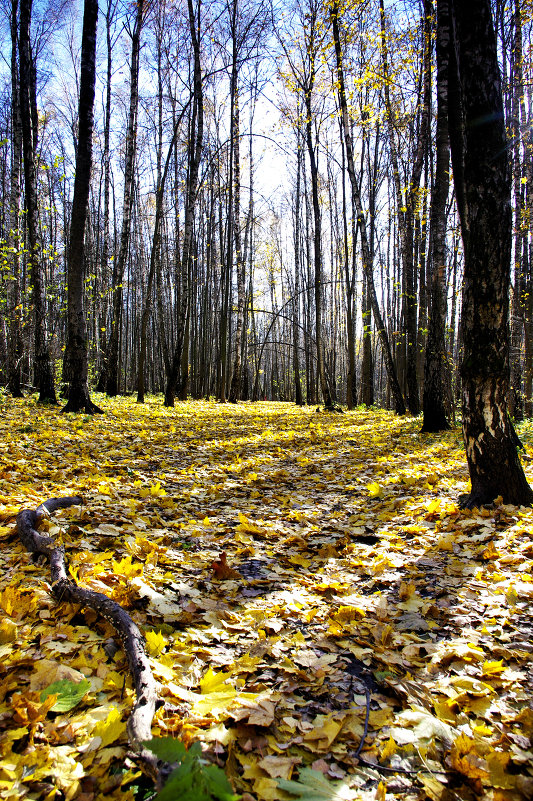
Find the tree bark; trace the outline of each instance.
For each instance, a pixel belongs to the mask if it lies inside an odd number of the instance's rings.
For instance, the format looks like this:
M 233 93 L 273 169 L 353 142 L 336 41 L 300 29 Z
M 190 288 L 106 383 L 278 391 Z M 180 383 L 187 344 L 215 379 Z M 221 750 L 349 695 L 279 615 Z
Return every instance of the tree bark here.
M 34 367 L 36 384 L 39 391 L 39 402 L 56 404 L 54 375 L 46 331 L 46 307 L 43 268 L 41 261 L 41 244 L 39 240 L 39 228 L 35 156 L 36 122 L 35 102 L 32 103 L 32 61 L 30 47 L 30 32 L 32 5 L 32 0 L 20 0 L 20 101 L 22 124 L 26 212 L 26 219 L 32 287 L 32 301 L 34 312 Z
M 107 58 L 105 108 L 103 137 L 104 141 L 103 154 L 104 189 L 102 249 L 100 267 L 100 278 L 103 285 L 108 279 L 108 264 L 110 248 L 110 199 L 111 177 L 110 142 L 111 116 L 112 59 L 113 44 L 111 34 L 111 26 L 116 8 L 113 4 L 112 0 L 108 0 L 108 4 L 105 17 L 106 21 L 106 42 Z M 100 344 L 99 353 L 103 361 L 101 365 L 97 387 L 97 391 L 104 392 L 106 388 L 106 372 L 105 368 L 107 344 L 105 340 L 105 326 L 107 303 L 100 305 L 99 314 L 99 340 Z
M 62 411 L 70 412 L 102 413 L 101 409 L 90 400 L 88 385 L 88 352 L 84 302 L 85 264 L 85 237 L 92 166 L 92 144 L 96 71 L 96 48 L 98 9 L 98 0 L 85 0 L 82 37 L 78 121 L 78 140 L 74 188 L 71 217 L 68 257 L 67 315 L 67 338 L 64 362 L 64 371 L 69 383 L 68 401 Z
M 185 347 L 188 343 L 187 331 L 190 312 L 190 289 L 189 282 L 193 249 L 193 230 L 199 170 L 203 144 L 203 124 L 204 120 L 203 97 L 203 85 L 201 68 L 199 36 L 200 20 L 200 1 L 198 5 L 196 19 L 192 0 L 188 0 L 189 22 L 194 61 L 193 92 L 193 103 L 190 140 L 188 184 L 187 182 L 183 246 L 181 262 L 182 278 L 180 303 L 175 346 L 166 385 L 164 405 L 168 407 L 174 406 L 177 379 L 181 369 L 181 390 L 187 387 L 188 375 L 188 355 L 185 351 Z
M 235 59 L 235 73 L 232 80 L 234 96 L 233 111 L 233 118 L 231 122 L 231 132 L 234 142 L 233 147 L 234 169 L 233 175 L 234 189 L 234 218 L 233 229 L 235 249 L 235 255 L 237 286 L 237 317 L 235 329 L 234 356 L 232 376 L 230 386 L 229 401 L 235 403 L 241 398 L 241 361 L 245 298 L 246 294 L 245 287 L 245 265 L 242 251 L 240 217 L 240 122 L 239 89 L 238 84 Z
M 8 388 L 13 397 L 19 398 L 23 396 L 21 381 L 21 363 L 23 351 L 20 279 L 20 256 L 22 248 L 20 225 L 21 197 L 22 133 L 22 126 L 18 69 L 17 19 L 18 7 L 18 0 L 12 0 L 10 21 L 12 49 L 11 56 L 11 71 L 12 103 L 11 114 L 12 136 L 12 155 L 10 185 L 10 226 L 9 241 L 12 257 L 12 273 L 8 293 L 8 306 L 9 326 L 7 346 L 8 374 Z
M 461 368 L 463 391 L 463 431 L 472 489 L 462 504 L 469 508 L 491 503 L 500 495 L 505 503 L 530 505 L 533 500 L 533 492 L 527 482 L 517 454 L 516 439 L 508 416 L 507 401 L 509 386 L 509 295 L 512 226 L 511 207 L 511 179 L 496 42 L 490 0 L 450 0 L 449 91 L 449 130 L 454 179 L 465 255 L 462 313 L 462 337 L 464 352 Z M 445 0 L 438 0 L 441 9 Z
M 124 189 L 121 233 L 118 253 L 113 266 L 113 298 L 111 327 L 103 367 L 106 379 L 101 382 L 105 385 L 105 392 L 111 397 L 116 396 L 119 391 L 120 362 L 119 355 L 120 331 L 123 298 L 122 285 L 130 239 L 134 194 L 133 190 L 137 135 L 140 38 L 145 16 L 145 0 L 138 0 L 134 25 L 132 33 L 132 42 L 130 76 L 130 99 L 125 149 Z
M 446 208 L 449 186 L 449 149 L 447 120 L 448 112 L 448 88 L 447 84 L 448 62 L 447 52 L 450 34 L 449 11 L 445 2 L 440 2 L 438 9 L 438 16 L 436 49 L 437 71 L 437 111 L 435 176 L 431 202 L 430 243 L 430 297 L 428 334 L 425 356 L 423 404 L 423 422 L 422 431 L 435 432 L 450 429 L 444 401 L 446 396 L 445 387 L 446 354 L 445 341 L 446 299 Z

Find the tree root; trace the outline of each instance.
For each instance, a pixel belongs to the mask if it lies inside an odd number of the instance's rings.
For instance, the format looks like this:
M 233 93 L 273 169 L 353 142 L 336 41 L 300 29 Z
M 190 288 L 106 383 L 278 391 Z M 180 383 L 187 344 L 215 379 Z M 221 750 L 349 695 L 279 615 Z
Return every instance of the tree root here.
M 43 556 L 50 562 L 52 587 L 52 594 L 57 601 L 67 601 L 93 610 L 104 617 L 113 627 L 120 638 L 134 683 L 136 694 L 136 701 L 127 724 L 127 729 L 131 748 L 139 756 L 157 787 L 161 787 L 168 771 L 152 752 L 143 747 L 143 741 L 152 739 L 151 728 L 155 711 L 162 703 L 158 697 L 157 687 L 144 646 L 144 637 L 132 619 L 119 604 L 109 598 L 105 594 L 80 587 L 67 576 L 67 566 L 64 548 L 56 545 L 53 538 L 40 534 L 37 529 L 41 520 L 58 509 L 82 503 L 83 498 L 76 496 L 49 499 L 34 510 L 22 509 L 17 516 L 17 529 L 19 537 L 26 549 L 36 557 Z

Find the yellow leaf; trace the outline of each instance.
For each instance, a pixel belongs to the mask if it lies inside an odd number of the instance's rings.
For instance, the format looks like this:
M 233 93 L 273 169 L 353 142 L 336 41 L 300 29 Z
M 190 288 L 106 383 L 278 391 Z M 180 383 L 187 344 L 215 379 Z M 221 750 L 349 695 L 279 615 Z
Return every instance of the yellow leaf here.
M 416 586 L 413 582 L 409 583 L 402 581 L 399 588 L 399 596 L 400 600 L 404 601 L 410 598 L 415 594 L 416 590 Z
M 215 673 L 210 666 L 199 684 L 203 694 L 219 691 L 225 684 L 229 674 L 221 672 Z
M 146 632 L 145 636 L 148 653 L 152 656 L 158 656 L 163 651 L 167 644 L 166 640 L 162 633 L 150 630 Z
M 266 530 L 262 527 L 249 520 L 243 513 L 239 512 L 238 517 L 240 524 L 234 529 L 238 532 L 247 533 L 264 534 Z
M 428 510 L 429 514 L 433 514 L 440 511 L 441 501 L 437 498 L 430 502 L 428 506 Z
M 395 753 L 397 749 L 396 744 L 393 738 L 389 736 L 389 738 L 382 750 L 381 749 L 380 758 L 382 760 L 386 760 L 390 757 Z
M 505 594 L 506 599 L 509 606 L 515 606 L 519 597 L 514 585 L 512 583 L 507 590 Z
M 451 760 L 453 768 L 466 777 L 472 779 L 487 779 L 489 775 L 488 766 L 486 760 L 476 752 L 476 742 L 463 733 L 457 737 L 452 746 L 451 753 Z
M 132 563 L 132 556 L 128 556 L 119 561 L 112 560 L 112 569 L 115 574 L 128 578 L 142 575 L 143 571 L 143 564 L 139 562 Z
M 306 558 L 300 555 L 295 554 L 289 557 L 289 562 L 303 567 L 308 568 L 312 564 L 312 560 Z
M 17 639 L 17 625 L 13 621 L 6 617 L 0 624 L 0 644 L 11 643 L 15 642 Z
M 488 676 L 497 675 L 503 672 L 507 667 L 503 664 L 503 660 L 498 661 L 484 661 L 482 668 L 482 676 Z
M 376 801 L 385 801 L 386 797 L 386 784 L 382 781 L 380 781 L 376 789 L 375 797 Z
M 494 560 L 499 558 L 500 554 L 494 544 L 492 540 L 482 554 L 482 558 L 485 560 Z
M 368 496 L 372 498 L 378 498 L 382 497 L 383 489 L 378 483 L 374 482 L 367 485 Z
M 105 747 L 119 739 L 126 733 L 126 725 L 121 719 L 121 712 L 117 709 L 111 709 L 106 719 L 97 723 L 93 731 L 93 737 L 101 737 L 101 747 Z

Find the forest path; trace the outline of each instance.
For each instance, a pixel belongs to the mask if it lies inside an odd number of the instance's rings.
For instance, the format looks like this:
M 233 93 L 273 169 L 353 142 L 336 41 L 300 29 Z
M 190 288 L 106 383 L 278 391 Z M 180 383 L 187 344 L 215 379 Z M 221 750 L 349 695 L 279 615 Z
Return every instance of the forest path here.
M 3 398 L 0 446 L 0 793 L 2 797 L 44 799 L 56 788 L 67 798 L 129 800 L 144 785 L 134 760 L 126 761 L 126 721 L 134 699 L 122 651 L 114 653 L 112 628 L 77 607 L 55 603 L 47 587 L 47 568 L 32 563 L 12 530 L 15 513 L 57 495 L 82 495 L 86 505 L 59 512 L 40 529 L 65 543 L 72 575 L 84 586 L 105 593 L 125 607 L 143 631 L 164 706 L 157 712 L 153 733 L 205 743 L 239 791 L 261 801 L 301 798 L 324 776 L 318 798 L 361 799 L 456 798 L 517 799 L 533 797 L 532 737 L 533 510 L 499 505 L 489 510 L 459 511 L 456 499 L 467 490 L 467 472 L 459 429 L 439 435 L 420 435 L 421 420 L 372 409 L 332 415 L 279 403 L 226 405 L 193 401 L 167 410 L 156 397 L 141 407 L 130 398 L 96 400 L 107 414 L 96 417 L 63 415 L 57 410 Z M 88 680 L 91 687 L 70 711 L 54 712 L 39 696 L 56 679 Z M 519 431 L 528 449 L 532 434 L 525 424 Z

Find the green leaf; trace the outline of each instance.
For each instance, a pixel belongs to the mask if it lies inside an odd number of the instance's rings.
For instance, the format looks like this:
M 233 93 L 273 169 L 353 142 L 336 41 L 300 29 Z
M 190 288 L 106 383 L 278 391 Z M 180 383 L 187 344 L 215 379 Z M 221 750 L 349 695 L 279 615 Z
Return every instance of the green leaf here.
M 187 753 L 187 750 L 181 741 L 171 737 L 162 737 L 143 742 L 144 746 L 151 751 L 161 760 L 168 763 L 180 762 Z
M 208 764 L 202 757 L 202 751 L 199 743 L 194 743 L 188 751 L 181 741 L 169 737 L 165 738 L 155 738 L 142 744 L 150 750 L 161 760 L 168 763 L 179 762 L 178 766 L 170 775 L 163 789 L 155 796 L 154 801 L 237 801 L 241 797 L 234 794 L 231 786 L 223 771 L 215 765 Z
M 57 695 L 57 699 L 51 710 L 55 712 L 67 712 L 74 708 L 82 699 L 91 687 L 90 681 L 84 679 L 77 683 L 67 679 L 63 679 L 52 683 L 42 690 L 40 698 L 42 702 L 51 694 Z
M 356 793 L 352 790 L 343 782 L 330 782 L 321 772 L 308 768 L 302 768 L 299 772 L 299 780 L 290 780 L 280 779 L 277 784 L 279 788 L 304 801 L 349 801 L 357 797 Z

